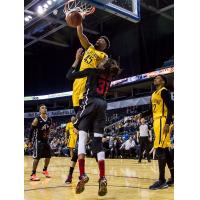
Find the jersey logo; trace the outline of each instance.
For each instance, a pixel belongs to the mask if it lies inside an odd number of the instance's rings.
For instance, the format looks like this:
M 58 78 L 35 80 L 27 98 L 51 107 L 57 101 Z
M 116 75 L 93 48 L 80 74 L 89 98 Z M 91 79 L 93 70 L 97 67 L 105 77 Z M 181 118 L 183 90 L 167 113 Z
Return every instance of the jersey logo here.
M 50 127 L 46 124 L 42 126 L 44 127 L 41 128 L 41 130 L 46 130 Z

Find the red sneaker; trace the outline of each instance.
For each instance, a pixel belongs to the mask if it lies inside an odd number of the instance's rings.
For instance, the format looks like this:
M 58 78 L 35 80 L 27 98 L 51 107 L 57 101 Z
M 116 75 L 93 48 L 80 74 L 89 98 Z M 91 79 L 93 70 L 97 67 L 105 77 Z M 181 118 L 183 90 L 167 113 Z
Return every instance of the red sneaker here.
M 30 180 L 33 181 L 40 181 L 40 178 L 37 177 L 36 174 L 32 174 Z
M 45 178 L 51 178 L 51 177 L 48 172 L 47 170 L 43 171 L 42 174 L 43 174 L 47 177 Z

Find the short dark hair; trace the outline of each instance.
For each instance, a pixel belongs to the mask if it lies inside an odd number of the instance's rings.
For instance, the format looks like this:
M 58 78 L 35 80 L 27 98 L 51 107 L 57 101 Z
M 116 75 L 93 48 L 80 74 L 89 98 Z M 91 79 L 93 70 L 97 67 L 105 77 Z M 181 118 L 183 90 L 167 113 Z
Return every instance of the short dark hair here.
M 39 107 L 39 109 L 43 106 L 47 107 L 46 106 L 45 104 L 40 104 Z
M 159 76 L 162 78 L 166 86 L 167 82 L 167 78 L 163 75 L 161 74 L 156 76 L 155 77 L 154 79 Z
M 103 38 L 106 42 L 107 45 L 106 50 L 110 48 L 110 42 L 107 36 L 102 36 L 99 38 Z

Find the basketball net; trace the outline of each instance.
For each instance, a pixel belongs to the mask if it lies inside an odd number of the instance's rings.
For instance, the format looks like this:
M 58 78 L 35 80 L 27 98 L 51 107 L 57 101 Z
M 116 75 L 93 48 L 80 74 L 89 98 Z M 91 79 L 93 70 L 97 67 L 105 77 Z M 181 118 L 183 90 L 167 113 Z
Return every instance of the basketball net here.
M 66 16 L 71 12 L 76 11 L 77 11 L 82 15 L 83 19 L 84 17 L 89 15 L 95 12 L 95 7 L 79 0 L 68 0 L 65 5 L 64 10 L 63 10 Z

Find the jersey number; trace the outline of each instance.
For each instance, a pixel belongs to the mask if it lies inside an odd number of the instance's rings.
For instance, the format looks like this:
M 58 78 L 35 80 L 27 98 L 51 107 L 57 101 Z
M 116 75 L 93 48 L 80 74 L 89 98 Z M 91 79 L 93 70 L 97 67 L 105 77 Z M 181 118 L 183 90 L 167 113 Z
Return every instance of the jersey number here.
M 155 112 L 156 108 L 156 104 L 153 104 L 153 112 Z
M 89 55 L 84 58 L 84 62 L 87 62 L 85 63 L 90 64 L 92 61 L 92 56 Z

